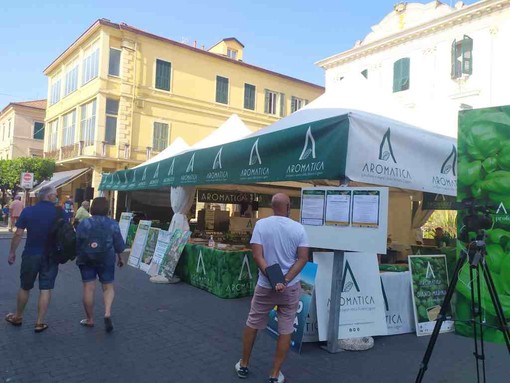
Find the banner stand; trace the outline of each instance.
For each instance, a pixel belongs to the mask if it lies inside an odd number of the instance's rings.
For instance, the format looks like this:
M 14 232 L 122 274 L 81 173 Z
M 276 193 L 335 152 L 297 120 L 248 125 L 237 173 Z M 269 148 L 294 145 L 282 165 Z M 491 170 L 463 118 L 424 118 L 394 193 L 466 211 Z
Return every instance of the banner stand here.
M 335 250 L 334 255 L 332 273 L 331 298 L 329 312 L 328 335 L 327 345 L 322 347 L 330 353 L 337 353 L 343 351 L 345 351 L 339 347 L 339 341 L 338 337 L 339 333 L 341 298 L 341 288 L 343 276 L 344 251 Z

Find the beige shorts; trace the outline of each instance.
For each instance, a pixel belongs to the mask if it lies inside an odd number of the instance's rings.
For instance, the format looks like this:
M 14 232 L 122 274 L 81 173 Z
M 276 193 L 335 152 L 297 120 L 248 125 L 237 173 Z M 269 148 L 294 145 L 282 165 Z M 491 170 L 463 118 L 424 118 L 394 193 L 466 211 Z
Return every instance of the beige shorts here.
M 279 334 L 291 334 L 294 330 L 294 323 L 298 307 L 301 294 L 301 285 L 299 282 L 289 287 L 287 287 L 283 293 L 276 292 L 275 290 L 262 287 L 257 284 L 251 303 L 251 307 L 246 324 L 248 327 L 259 330 L 266 328 L 269 318 L 269 313 L 276 305 L 277 307 L 278 330 Z

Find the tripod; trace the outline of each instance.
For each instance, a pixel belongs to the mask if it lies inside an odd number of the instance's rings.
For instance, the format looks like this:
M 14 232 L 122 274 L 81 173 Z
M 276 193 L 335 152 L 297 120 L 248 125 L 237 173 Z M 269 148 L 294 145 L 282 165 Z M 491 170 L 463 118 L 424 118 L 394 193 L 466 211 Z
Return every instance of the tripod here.
M 471 288 L 471 319 L 467 322 L 472 325 L 475 350 L 473 354 L 476 360 L 477 374 L 477 382 L 480 382 L 480 377 L 483 376 L 483 382 L 486 382 L 484 338 L 483 328 L 485 324 L 482 319 L 481 285 L 480 280 L 480 269 L 486 282 L 491 300 L 496 313 L 498 324 L 497 329 L 501 331 L 504 337 L 507 348 L 510 354 L 510 332 L 490 271 L 486 262 L 486 257 L 487 253 L 484 239 L 486 235 L 482 232 L 475 241 L 470 242 L 467 250 L 463 249 L 457 262 L 452 276 L 452 280 L 448 288 L 430 340 L 424 356 L 415 382 L 418 383 L 422 382 L 424 376 L 431 356 L 443 323 L 447 318 L 447 310 L 450 306 L 451 299 L 456 287 L 462 266 L 467 262 L 469 263 L 470 280 L 472 281 L 476 273 L 476 293 L 473 285 Z

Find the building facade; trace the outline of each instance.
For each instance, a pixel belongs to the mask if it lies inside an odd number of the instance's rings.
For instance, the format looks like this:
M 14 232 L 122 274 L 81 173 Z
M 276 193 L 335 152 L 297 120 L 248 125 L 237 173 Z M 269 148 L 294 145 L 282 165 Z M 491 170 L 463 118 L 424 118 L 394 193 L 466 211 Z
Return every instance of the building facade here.
M 435 0 L 426 4 L 414 3 L 400 3 L 361 41 L 357 41 L 353 48 L 317 62 L 326 71 L 326 90 L 340 88 L 345 77 L 354 74 L 361 74 L 360 81 L 366 81 L 385 97 L 390 97 L 412 112 L 423 128 L 451 136 L 457 135 L 457 118 L 459 110 L 510 104 L 510 94 L 506 88 L 510 78 L 506 65 L 510 58 L 510 52 L 507 47 L 510 36 L 510 0 L 484 0 L 468 6 L 459 1 L 452 7 Z M 365 110 L 370 111 L 370 104 Z
M 322 87 L 247 64 L 242 60 L 244 47 L 236 38 L 225 38 L 207 51 L 145 32 L 125 24 L 116 24 L 102 18 L 95 23 L 43 71 L 48 78 L 48 105 L 46 119 L 45 156 L 54 158 L 62 169 L 91 167 L 93 171 L 88 185 L 97 189 L 102 172 L 111 172 L 141 163 L 165 148 L 179 136 L 189 144 L 193 144 L 208 135 L 234 113 L 238 114 L 248 127 L 255 131 L 296 110 L 323 93 Z
M 0 113 L 0 160 L 13 159 L 20 157 L 42 157 L 45 131 L 44 125 L 46 105 L 46 100 L 36 100 L 24 102 L 13 102 L 8 104 Z

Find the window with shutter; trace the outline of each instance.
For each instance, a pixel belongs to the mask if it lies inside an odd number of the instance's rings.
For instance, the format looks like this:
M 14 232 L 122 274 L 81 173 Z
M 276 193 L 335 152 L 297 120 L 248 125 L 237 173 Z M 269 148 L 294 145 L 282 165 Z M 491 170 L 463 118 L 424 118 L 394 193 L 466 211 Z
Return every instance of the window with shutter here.
M 216 102 L 226 104 L 228 104 L 228 95 L 229 79 L 224 77 L 218 76 L 216 76 Z
M 109 70 L 108 74 L 114 76 L 119 76 L 120 74 L 120 66 L 121 50 L 114 48 L 110 48 L 109 63 Z
M 307 102 L 307 100 L 306 100 L 292 96 L 291 99 L 291 113 L 293 113 L 302 108 Z
M 280 94 L 280 97 L 285 95 L 272 91 L 266 89 L 265 94 L 265 113 L 275 115 L 278 113 L 278 109 L 277 110 L 278 105 L 277 100 L 278 102 L 278 97 Z M 280 110 L 279 112 L 282 113 L 282 103 L 280 103 Z
M 280 115 L 281 117 L 285 116 L 286 112 L 286 107 L 285 94 L 281 93 L 280 92 L 279 97 L 280 111 Z
M 246 84 L 245 83 L 244 104 L 244 108 L 246 109 L 255 110 L 255 99 L 256 89 L 254 85 Z
M 168 140 L 169 127 L 167 123 L 154 122 L 153 131 L 153 145 L 152 149 L 155 151 L 160 151 L 164 150 L 167 146 Z
M 410 86 L 410 58 L 403 58 L 398 60 L 394 63 L 393 84 L 393 93 L 398 92 L 408 90 Z
M 158 59 L 156 61 L 156 70 L 155 87 L 161 90 L 170 91 L 171 66 L 172 63 Z
M 468 75 L 472 75 L 472 59 L 473 39 L 466 35 L 464 35 L 461 41 L 454 40 L 452 43 L 451 52 L 451 78 L 454 79 L 460 78 L 464 74 Z

